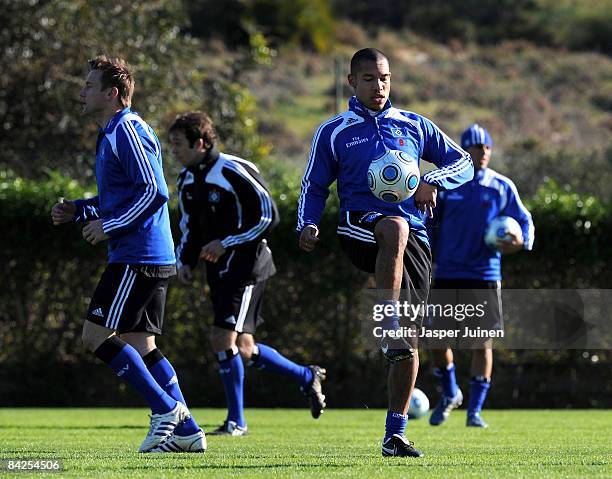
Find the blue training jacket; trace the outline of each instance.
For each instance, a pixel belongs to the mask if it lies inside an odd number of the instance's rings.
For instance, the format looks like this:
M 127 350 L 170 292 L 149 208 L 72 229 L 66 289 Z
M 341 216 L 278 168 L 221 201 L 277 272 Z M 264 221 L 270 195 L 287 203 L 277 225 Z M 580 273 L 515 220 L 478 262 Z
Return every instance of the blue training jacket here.
M 506 177 L 490 169 L 489 168 L 478 170 L 473 180 L 450 192 L 441 192 L 438 198 L 438 205 L 434 212 L 434 223 L 439 224 L 434 247 L 434 275 L 436 279 L 468 279 L 494 281 L 501 281 L 501 253 L 485 244 L 484 239 L 487 226 L 492 219 L 499 215 L 509 216 L 517 220 L 521 227 L 526 251 L 532 249 L 535 229 L 529 212 L 522 203 L 514 183 Z
M 168 265 L 175 263 L 174 248 L 167 205 L 169 195 L 162 168 L 161 146 L 152 128 L 128 107 L 113 116 L 105 128 L 99 132 L 96 150 L 96 172 L 98 196 L 76 201 L 76 221 L 89 221 L 103 218 L 103 231 L 110 236 L 108 245 L 109 263 Z
M 314 136 L 309 159 L 303 179 L 298 208 L 298 219 L 297 230 L 301 231 L 307 224 L 318 225 L 329 193 L 329 186 L 336 180 L 342 216 L 348 211 L 375 211 L 387 215 L 404 217 L 413 232 L 428 245 L 429 243 L 425 226 L 425 215 L 415 207 L 413 197 L 396 204 L 384 202 L 373 195 L 368 186 L 367 171 L 371 161 L 390 149 L 403 150 L 420 163 L 421 158 L 439 167 L 422 176 L 421 181 L 437 186 L 439 190 L 454 189 L 472 178 L 474 169 L 470 156 L 432 122 L 418 114 L 394 108 L 389 100 L 383 110 L 374 116 L 354 96 L 349 100 L 349 110 L 321 124 Z

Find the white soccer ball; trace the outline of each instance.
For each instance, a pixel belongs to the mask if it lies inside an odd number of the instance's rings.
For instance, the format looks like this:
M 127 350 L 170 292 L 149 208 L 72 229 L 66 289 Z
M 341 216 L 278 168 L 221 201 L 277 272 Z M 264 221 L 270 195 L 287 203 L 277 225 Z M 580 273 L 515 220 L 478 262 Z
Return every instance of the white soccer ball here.
M 381 156 L 372 161 L 367 172 L 369 188 L 376 197 L 388 203 L 399 203 L 409 198 L 415 193 L 420 181 L 420 173 L 417 161 L 405 152 L 398 150 L 388 150 Z
M 497 249 L 496 243 L 498 239 L 505 240 L 511 239 L 508 233 L 516 234 L 520 238 L 522 238 L 522 231 L 520 225 L 514 218 L 507 216 L 496 216 L 489 224 L 486 230 L 484 240 L 487 245 L 493 249 Z
M 409 417 L 416 419 L 420 418 L 426 415 L 430 407 L 430 403 L 428 398 L 423 391 L 417 388 L 414 388 L 411 398 L 408 413 Z

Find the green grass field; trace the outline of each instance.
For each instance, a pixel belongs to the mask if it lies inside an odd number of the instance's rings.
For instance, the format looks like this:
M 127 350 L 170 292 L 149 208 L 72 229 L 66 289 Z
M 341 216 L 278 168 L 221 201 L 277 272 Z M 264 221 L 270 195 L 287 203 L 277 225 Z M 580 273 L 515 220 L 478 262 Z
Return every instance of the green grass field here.
M 246 477 L 306 477 L 310 478 L 345 477 L 357 478 L 504 477 L 574 477 L 579 478 L 612 477 L 612 411 L 486 411 L 485 416 L 491 426 L 488 430 L 469 429 L 464 426 L 465 414 L 463 410 L 454 412 L 447 423 L 437 428 L 429 426 L 425 418 L 410 422 L 407 435 L 427 455 L 419 459 L 383 459 L 380 455 L 380 442 L 385 412 L 380 410 L 329 410 L 317 421 L 312 420 L 306 410 L 260 409 L 246 411 L 251 435 L 241 438 L 209 437 L 207 454 L 139 454 L 135 452 L 147 431 L 147 418 L 145 409 L 0 409 L 0 458 L 57 458 L 64 461 L 65 469 L 62 473 L 45 474 L 54 477 L 188 477 L 225 478 L 233 476 Z M 210 429 L 224 419 L 224 411 L 219 409 L 193 409 L 194 415 L 204 427 Z M 0 472 L 3 477 L 41 477 L 41 473 L 31 474 Z

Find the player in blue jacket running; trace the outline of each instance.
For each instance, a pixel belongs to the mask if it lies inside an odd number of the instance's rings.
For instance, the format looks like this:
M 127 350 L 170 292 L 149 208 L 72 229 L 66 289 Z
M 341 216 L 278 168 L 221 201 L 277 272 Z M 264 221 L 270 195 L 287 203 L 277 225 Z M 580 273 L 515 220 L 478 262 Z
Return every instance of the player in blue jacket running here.
M 470 154 L 474 162 L 476 173 L 473 180 L 450 192 L 441 192 L 433 223 L 439 225 L 434 235 L 434 282 L 432 294 L 432 302 L 460 304 L 485 305 L 485 316 L 475 324 L 464 321 L 462 326 L 479 327 L 485 330 L 503 330 L 503 320 L 501 306 L 501 255 L 532 249 L 534 238 L 534 226 L 530 214 L 522 203 L 514 183 L 488 167 L 494 142 L 487 130 L 478 124 L 473 124 L 462 133 L 461 144 Z M 460 342 L 462 347 L 472 349 L 472 360 L 467 425 L 475 427 L 488 427 L 480 415 L 490 384 L 493 361 L 491 338 L 481 340 Z M 440 377 L 443 393 L 430 418 L 430 424 L 438 425 L 445 421 L 451 411 L 462 403 L 463 395 L 456 382 L 452 350 L 445 345 L 439 344 L 432 347 L 436 375 Z M 491 220 L 500 215 L 509 216 L 517 220 L 521 227 L 522 235 L 510 234 L 510 239 L 498 240 L 497 249 L 489 247 L 484 241 L 485 232 Z M 451 328 L 459 326 L 453 319 Z
M 394 108 L 389 100 L 391 74 L 387 57 L 375 48 L 366 48 L 355 53 L 352 59 L 348 81 L 356 94 L 349 100 L 349 110 L 323 123 L 315 133 L 299 199 L 297 229 L 300 233 L 299 246 L 306 251 L 312 251 L 318 239 L 320 218 L 332 183 L 336 180 L 341 210 L 340 224 L 337 231 L 342 248 L 356 267 L 375 274 L 377 287 L 381 293 L 381 302 L 387 305 L 397 305 L 401 290 L 409 291 L 412 302 L 427 301 L 431 270 L 431 255 L 424 221 L 426 216 L 431 216 L 436 204 L 437 191 L 455 188 L 473 177 L 473 166 L 469 155 L 429 120 L 417 114 Z M 418 457 L 422 455 L 404 436 L 409 402 L 418 370 L 418 354 L 416 343 L 404 340 L 392 342 L 383 339 L 381 348 L 389 363 L 389 406 L 382 448 L 383 456 L 405 456 Z M 386 203 L 373 195 L 368 187 L 367 172 L 370 162 L 390 149 L 403 150 L 416 160 L 423 159 L 439 167 L 424 175 L 414 196 L 398 204 Z M 391 315 L 386 321 L 388 329 L 397 329 L 399 315 Z
M 154 337 L 161 334 L 169 277 L 176 274 L 174 249 L 167 206 L 168 190 L 164 179 L 160 144 L 153 130 L 130 108 L 134 85 L 132 72 L 124 60 L 99 56 L 89 61 L 89 72 L 80 95 L 83 103 L 83 112 L 92 117 L 100 127 L 96 148 L 96 173 L 98 197 L 73 201 L 63 200 L 53 206 L 51 216 L 55 225 L 76 221 L 88 223 L 83 228 L 83 238 L 93 245 L 108 240 L 108 264 L 91 299 L 83 331 L 83 344 L 137 391 L 147 402 L 152 409 L 150 430 L 140 448 L 140 452 L 167 452 L 166 444 L 173 444 L 172 448 L 192 452 L 204 452 L 206 445 L 204 433 L 190 416 L 173 367 L 156 346 Z

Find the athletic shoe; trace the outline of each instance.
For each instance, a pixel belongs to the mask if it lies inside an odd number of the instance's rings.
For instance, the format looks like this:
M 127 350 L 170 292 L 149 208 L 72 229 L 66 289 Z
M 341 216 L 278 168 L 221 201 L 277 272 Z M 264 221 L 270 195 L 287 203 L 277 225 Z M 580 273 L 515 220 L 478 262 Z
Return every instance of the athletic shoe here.
M 175 408 L 164 414 L 152 414 L 150 417 L 150 429 L 139 449 L 139 452 L 147 452 L 158 445 L 171 435 L 176 427 L 181 424 L 191 416 L 189 411 L 185 405 L 178 400 Z
M 474 414 L 468 416 L 466 422 L 466 426 L 471 427 L 487 428 L 488 424 L 484 421 L 480 415 L 481 414 Z
M 382 457 L 421 457 L 425 454 L 413 447 L 413 443 L 407 440 L 403 435 L 397 434 L 392 434 L 394 435 L 382 443 Z
M 326 406 L 325 400 L 326 398 L 322 391 L 322 383 L 326 378 L 326 369 L 316 365 L 308 366 L 312 373 L 313 379 L 307 389 L 301 388 L 302 392 L 308 397 L 312 416 L 315 419 L 319 418 L 323 413 Z
M 430 417 L 429 424 L 435 426 L 442 424 L 449 416 L 452 410 L 455 409 L 461 405 L 463 400 L 463 396 L 461 391 L 459 388 L 455 397 L 453 398 L 443 395 L 433 411 Z
M 151 453 L 177 452 L 196 453 L 204 453 L 207 447 L 206 438 L 204 433 L 201 429 L 197 432 L 188 436 L 179 436 L 174 433 L 163 442 L 149 451 Z
M 213 431 L 208 433 L 210 435 L 216 435 L 239 436 L 244 436 L 248 434 L 247 428 L 246 424 L 244 427 L 238 426 L 235 421 L 230 421 L 226 420 L 223 424 Z

